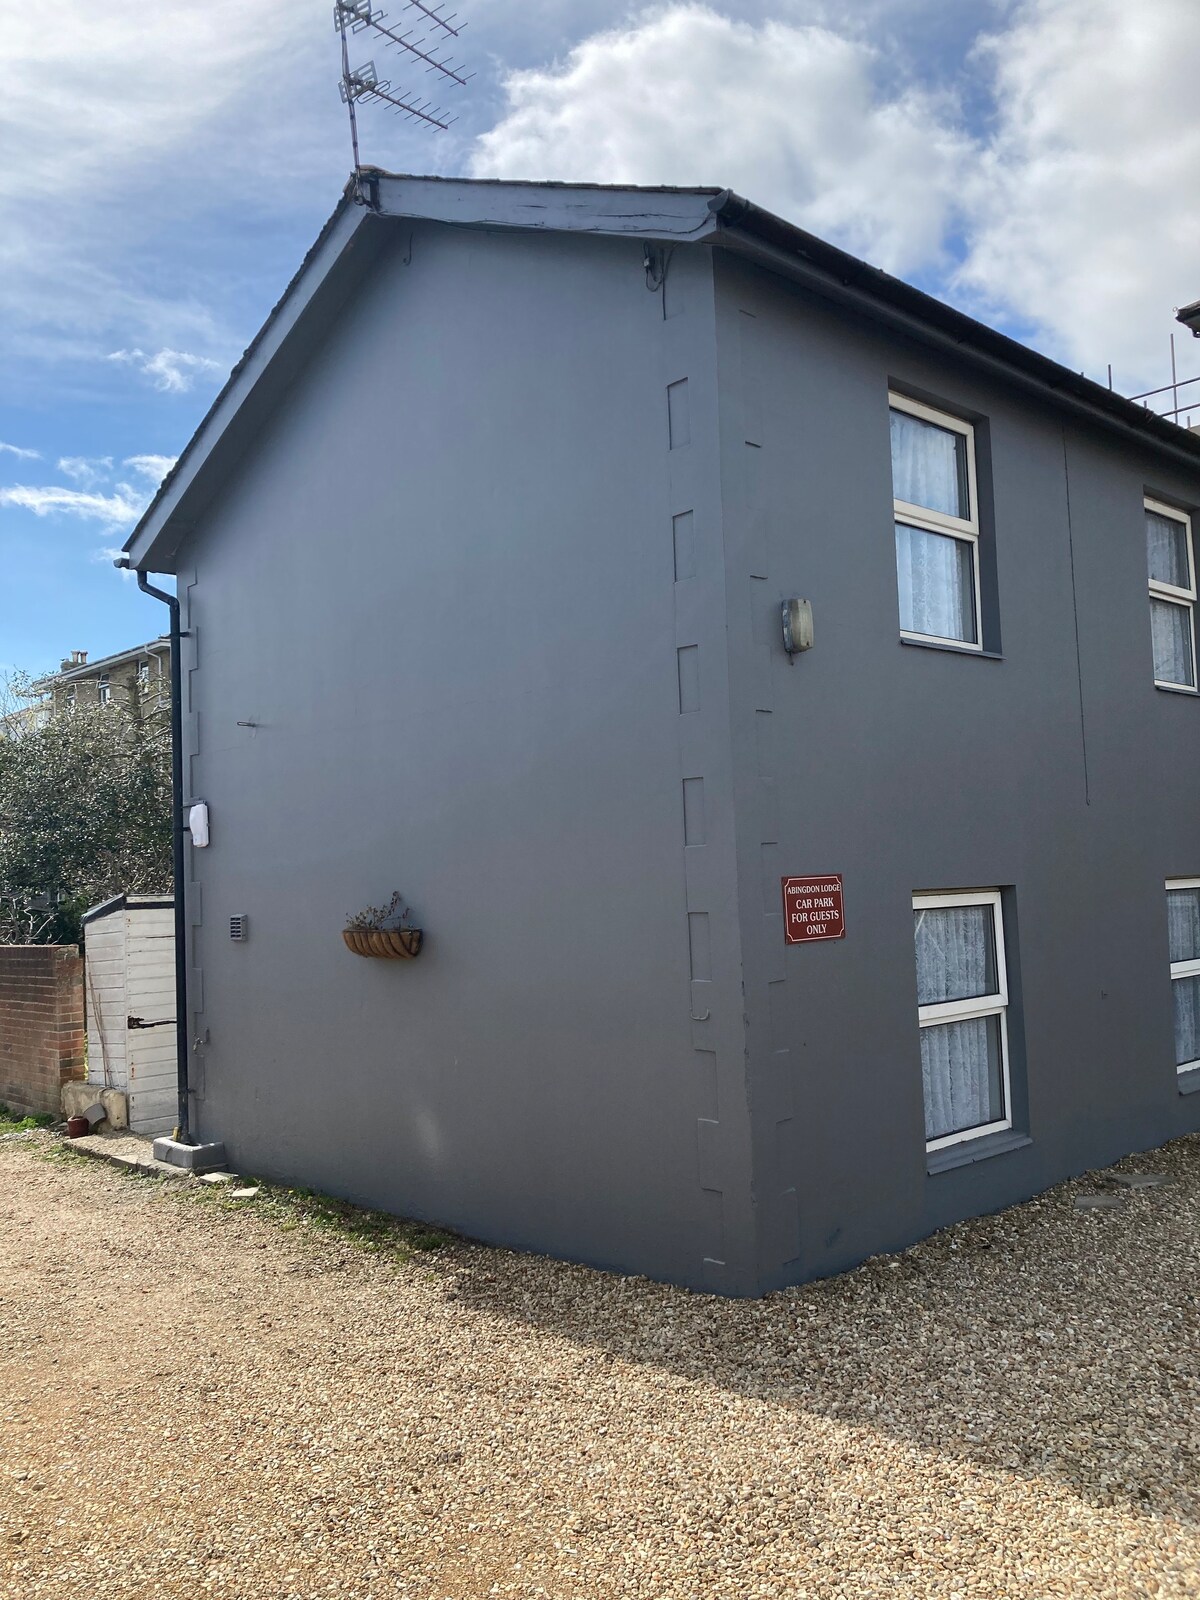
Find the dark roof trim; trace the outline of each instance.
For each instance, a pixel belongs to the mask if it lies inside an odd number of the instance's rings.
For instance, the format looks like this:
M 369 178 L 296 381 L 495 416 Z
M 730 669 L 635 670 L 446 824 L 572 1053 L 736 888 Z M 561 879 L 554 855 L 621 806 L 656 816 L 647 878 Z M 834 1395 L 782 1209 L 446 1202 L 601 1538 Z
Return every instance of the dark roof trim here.
M 1200 437 L 787 222 L 727 189 L 659 188 L 412 177 L 369 168 L 348 184 L 341 201 L 124 546 L 131 566 L 148 571 L 174 571 L 179 547 L 303 364 L 307 350 L 333 322 L 337 308 L 367 272 L 389 235 L 387 220 L 412 219 L 458 226 L 621 236 L 671 243 L 701 243 L 737 251 L 829 298 L 1039 392 L 1045 400 L 1128 435 L 1194 470 L 1200 463 Z
M 712 188 L 653 188 L 415 177 L 372 171 L 366 176 L 381 215 L 477 228 L 597 234 L 669 241 L 698 240 L 716 231 L 711 205 L 728 191 Z
M 760 257 L 764 264 L 804 281 L 814 291 L 929 342 L 1037 388 L 1046 399 L 1110 427 L 1115 426 L 1157 449 L 1165 449 L 1193 469 L 1200 465 L 1200 437 L 927 294 L 808 233 L 728 190 L 709 203 L 722 231 L 713 241 Z
M 370 212 L 354 201 L 350 184 L 272 311 L 247 348 L 123 547 L 131 567 L 168 572 L 169 567 L 152 563 L 173 555 L 186 528 L 176 528 L 173 539 L 164 538 L 191 488 L 228 429 L 244 414 L 244 403 L 350 245 Z
M 725 192 L 715 188 L 679 189 L 410 177 L 367 168 L 347 183 L 342 198 L 278 302 L 236 366 L 123 547 L 130 568 L 174 572 L 178 548 L 301 361 L 302 332 L 332 322 L 330 307 L 369 265 L 388 230 L 379 219 L 409 218 L 475 227 L 596 233 L 668 240 L 699 237 L 717 231 L 708 203 Z
M 1178 309 L 1176 313 L 1177 320 L 1190 329 L 1194 336 L 1200 337 L 1200 299 Z

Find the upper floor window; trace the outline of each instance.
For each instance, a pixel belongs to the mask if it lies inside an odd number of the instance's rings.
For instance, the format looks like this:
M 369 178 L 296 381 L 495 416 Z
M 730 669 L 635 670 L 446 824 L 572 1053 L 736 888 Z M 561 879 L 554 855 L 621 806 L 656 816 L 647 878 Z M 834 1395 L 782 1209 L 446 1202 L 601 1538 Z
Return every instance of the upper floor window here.
M 1167 890 L 1170 967 L 1172 986 L 1176 1067 L 1180 1073 L 1200 1068 L 1200 879 L 1168 880 Z
M 105 674 L 100 676 L 97 683 L 97 699 L 100 704 L 108 704 L 111 699 L 111 686 L 109 677 Z
M 1190 517 L 1179 509 L 1148 499 L 1144 502 L 1155 684 L 1164 687 L 1197 690 L 1194 610 L 1197 594 Z
M 926 1138 L 929 1151 L 1012 1127 L 1007 1021 L 1008 994 L 1000 891 L 990 890 L 913 897 L 914 929 Z
M 138 662 L 137 671 L 137 677 L 139 684 L 144 686 L 148 683 L 150 674 L 150 664 L 148 659 L 143 659 Z
M 901 632 L 908 637 L 980 649 L 979 527 L 974 430 L 969 423 L 893 392 L 889 397 L 895 532 Z
M 73 683 L 67 686 L 65 693 L 65 703 L 68 708 L 74 708 L 76 701 L 76 687 Z

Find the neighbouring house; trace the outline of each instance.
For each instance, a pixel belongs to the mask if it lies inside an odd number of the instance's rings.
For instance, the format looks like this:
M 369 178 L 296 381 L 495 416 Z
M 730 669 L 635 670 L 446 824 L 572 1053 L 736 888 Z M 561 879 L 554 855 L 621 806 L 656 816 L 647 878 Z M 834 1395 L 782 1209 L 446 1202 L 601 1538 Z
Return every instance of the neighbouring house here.
M 193 1129 L 224 1144 L 236 1168 L 317 1187 L 489 1239 L 730 1294 L 753 1294 L 836 1270 L 1200 1126 L 1200 748 L 1193 518 L 1200 503 L 1200 439 L 726 191 L 631 189 L 408 178 L 371 171 L 350 189 L 129 541 L 133 567 L 176 574 L 183 608 L 185 802 L 208 802 L 212 843 L 187 854 Z M 418 960 L 363 960 L 342 943 L 346 916 L 400 888 L 426 932 Z
M 32 693 L 40 697 L 33 709 L 55 714 L 82 704 L 114 704 L 132 707 L 146 703 L 147 696 L 156 704 L 159 697 L 169 695 L 170 641 L 164 636 L 90 662 L 86 650 L 74 650 L 62 662 L 59 670 L 35 681 L 31 686 Z

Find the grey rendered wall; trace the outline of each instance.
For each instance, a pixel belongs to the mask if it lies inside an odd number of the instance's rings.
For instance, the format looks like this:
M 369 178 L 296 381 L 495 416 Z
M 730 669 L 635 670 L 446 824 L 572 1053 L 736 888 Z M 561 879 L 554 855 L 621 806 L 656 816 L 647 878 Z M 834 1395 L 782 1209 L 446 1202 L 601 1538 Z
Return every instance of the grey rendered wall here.
M 212 846 L 189 854 L 197 1122 L 240 1169 L 305 1184 L 506 1243 L 735 1292 L 755 1285 L 726 683 L 712 271 L 707 251 L 678 252 L 667 295 L 649 290 L 640 242 L 550 238 L 395 225 L 396 244 L 328 338 L 180 558 L 188 641 L 189 796 L 211 804 Z M 355 959 L 340 942 L 346 915 L 396 889 L 403 890 L 427 936 L 414 965 Z M 228 918 L 247 916 L 249 940 L 230 943 Z
M 1020 1200 L 1061 1178 L 1200 1126 L 1200 1098 L 1181 1094 L 1175 1074 L 1163 880 L 1200 872 L 1200 700 L 1153 688 L 1142 510 L 1147 489 L 1189 507 L 1200 502 L 1200 479 L 1040 407 L 1037 403 L 725 257 L 716 275 L 741 925 L 746 974 L 760 1280 L 764 1287 L 839 1269 L 875 1251 L 899 1247 L 949 1221 Z M 1014 1103 L 1029 1144 L 930 1176 L 925 1157 L 911 918 L 914 890 L 1003 886 L 1014 962 Z M 887 410 L 889 381 L 977 420 L 994 524 L 1000 660 L 900 644 L 898 629 Z M 847 938 L 815 946 L 783 945 L 779 876 L 843 873 Z M 790 665 L 778 642 L 778 601 L 795 593 L 813 600 L 816 648 Z

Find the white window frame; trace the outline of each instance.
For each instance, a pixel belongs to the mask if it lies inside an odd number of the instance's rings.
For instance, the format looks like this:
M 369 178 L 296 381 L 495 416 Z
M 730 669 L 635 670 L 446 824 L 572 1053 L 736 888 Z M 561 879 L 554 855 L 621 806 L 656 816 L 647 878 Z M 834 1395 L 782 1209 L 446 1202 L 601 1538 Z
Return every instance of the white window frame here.
M 107 674 L 101 674 L 97 681 L 97 703 L 103 705 L 111 702 L 111 680 Z
M 913 895 L 913 911 L 978 906 L 992 908 L 998 990 L 985 996 L 918 1006 L 919 1028 L 997 1015 L 999 1019 L 1002 1097 L 1005 1114 L 1002 1119 L 925 1142 L 927 1153 L 1010 1129 L 1013 1125 L 1007 1020 L 1008 994 L 1003 915 L 1001 891 L 994 889 Z
M 1170 963 L 1170 974 L 1172 983 L 1178 979 L 1200 975 L 1200 959 Z M 1175 890 L 1200 889 L 1200 877 L 1166 880 L 1165 887 L 1168 892 Z M 1190 1073 L 1200 1068 L 1200 1057 L 1193 1061 L 1176 1065 L 1177 1075 Z
M 894 391 L 888 391 L 889 410 L 899 410 L 964 437 L 966 441 L 967 483 L 969 517 L 964 519 L 911 504 L 893 497 L 893 523 L 900 522 L 930 532 L 952 536 L 970 545 L 973 583 L 976 640 L 972 641 L 921 633 L 901 628 L 901 636 L 915 641 L 949 644 L 959 649 L 983 651 L 979 542 L 979 508 L 976 467 L 974 427 L 957 416 L 937 410 Z
M 1183 692 L 1197 694 L 1200 680 L 1196 651 L 1195 607 L 1197 598 L 1196 575 L 1191 516 L 1177 507 L 1147 496 L 1143 503 L 1145 512 L 1150 512 L 1183 524 L 1186 532 L 1186 545 L 1190 587 L 1183 588 L 1152 579 L 1148 579 L 1149 597 L 1186 607 L 1190 631 L 1193 684 L 1178 684 L 1154 678 L 1155 686 Z

